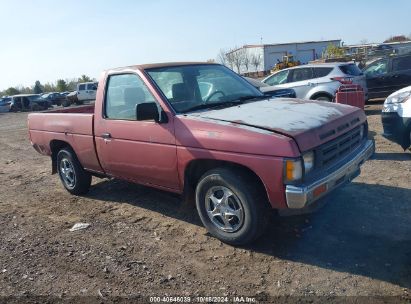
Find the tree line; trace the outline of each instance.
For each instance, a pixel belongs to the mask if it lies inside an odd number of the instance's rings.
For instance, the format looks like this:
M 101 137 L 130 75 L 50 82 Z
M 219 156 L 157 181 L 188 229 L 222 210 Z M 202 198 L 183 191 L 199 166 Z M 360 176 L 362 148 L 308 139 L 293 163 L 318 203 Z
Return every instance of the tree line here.
M 251 54 L 244 48 L 235 47 L 229 50 L 221 49 L 218 54 L 217 59 L 220 63 L 232 69 L 236 68 L 238 73 L 242 71 L 246 73 L 250 72 L 250 68 L 253 67 L 253 71 L 258 71 L 258 68 L 262 62 L 262 58 L 261 54 Z M 240 69 L 243 67 L 245 69 Z
M 411 41 L 411 34 L 407 37 L 404 35 L 391 36 L 384 41 L 384 43 L 397 42 L 404 42 Z
M 43 85 L 38 79 L 33 86 L 28 86 L 26 87 L 22 86 L 10 87 L 4 91 L 0 91 L 0 96 L 10 96 L 20 94 L 37 94 L 53 92 L 59 92 L 72 91 L 76 90 L 77 84 L 85 82 L 97 81 L 96 80 L 86 75 L 81 75 L 81 77 L 72 79 L 58 79 L 55 83 L 48 82 Z

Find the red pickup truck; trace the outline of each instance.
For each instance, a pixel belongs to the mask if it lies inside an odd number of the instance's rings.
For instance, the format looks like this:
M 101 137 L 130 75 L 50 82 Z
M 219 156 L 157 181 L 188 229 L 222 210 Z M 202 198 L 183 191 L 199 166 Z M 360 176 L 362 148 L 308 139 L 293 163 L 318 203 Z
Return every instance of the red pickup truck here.
M 95 104 L 79 107 L 29 114 L 28 123 L 31 143 L 38 152 L 51 157 L 53 173 L 58 173 L 65 188 L 74 195 L 85 194 L 89 189 L 92 177 L 113 177 L 178 193 L 195 199 L 199 216 L 209 232 L 224 242 L 235 244 L 244 244 L 253 241 L 264 231 L 272 209 L 296 209 L 309 208 L 317 200 L 359 174 L 361 164 L 374 153 L 374 142 L 367 139 L 367 121 L 363 111 L 354 107 L 324 102 L 293 99 L 270 99 L 237 74 L 222 65 L 203 63 L 167 63 L 133 66 L 105 71 L 100 79 Z

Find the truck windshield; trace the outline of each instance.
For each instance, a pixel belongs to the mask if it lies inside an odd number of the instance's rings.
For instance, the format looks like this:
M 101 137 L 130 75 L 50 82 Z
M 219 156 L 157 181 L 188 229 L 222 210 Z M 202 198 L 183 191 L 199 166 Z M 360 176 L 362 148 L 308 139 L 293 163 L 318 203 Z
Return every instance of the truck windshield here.
M 264 98 L 263 94 L 244 79 L 224 66 L 213 64 L 193 65 L 176 66 L 148 69 L 146 70 L 149 75 L 168 100 L 171 105 L 177 113 L 184 113 L 206 108 L 232 106 L 247 100 L 255 100 Z

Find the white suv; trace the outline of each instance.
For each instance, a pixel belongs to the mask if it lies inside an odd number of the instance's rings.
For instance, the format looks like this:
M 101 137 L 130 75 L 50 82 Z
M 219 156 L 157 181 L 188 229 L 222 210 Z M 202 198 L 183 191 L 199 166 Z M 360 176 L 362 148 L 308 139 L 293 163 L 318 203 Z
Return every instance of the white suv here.
M 363 73 L 355 63 L 321 63 L 319 64 L 308 64 L 282 70 L 275 73 L 267 77 L 262 81 L 272 87 L 262 87 L 260 91 L 272 90 L 274 85 L 275 88 L 290 88 L 295 90 L 297 98 L 332 101 L 339 86 L 343 83 L 351 83 L 361 85 L 364 90 L 366 100 L 367 98 L 367 92 L 366 79 Z
M 77 84 L 77 100 L 81 102 L 87 100 L 95 100 L 96 96 L 97 86 L 98 86 L 98 82 L 87 82 L 85 83 L 81 83 Z

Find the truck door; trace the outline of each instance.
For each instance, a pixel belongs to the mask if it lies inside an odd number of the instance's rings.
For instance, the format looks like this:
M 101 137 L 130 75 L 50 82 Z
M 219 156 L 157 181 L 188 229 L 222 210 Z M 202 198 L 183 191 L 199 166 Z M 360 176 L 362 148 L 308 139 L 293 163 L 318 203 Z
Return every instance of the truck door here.
M 84 84 L 79 84 L 78 87 L 78 93 L 77 97 L 79 101 L 82 101 L 87 99 L 86 92 L 86 84 L 82 83 Z
M 290 70 L 290 74 L 288 77 L 288 84 L 283 86 L 286 88 L 293 88 L 296 93 L 297 98 L 307 98 L 307 94 L 311 89 L 313 87 L 317 85 L 314 79 L 313 70 L 310 68 L 296 68 Z
M 392 71 L 391 75 L 393 84 L 393 91 L 396 91 L 403 88 L 408 86 L 411 85 L 411 55 L 407 56 L 403 56 L 395 58 L 392 59 Z
M 88 101 L 89 100 L 95 100 L 96 96 L 96 89 L 97 89 L 95 84 L 93 83 L 88 83 L 86 87 L 86 92 Z
M 175 140 L 173 123 L 171 119 L 166 123 L 158 123 L 154 121 L 136 121 L 136 104 L 154 102 L 160 107 L 155 98 L 150 92 L 138 75 L 133 73 L 110 75 L 107 80 L 105 96 L 103 103 L 103 118 L 96 122 L 95 129 L 97 151 L 102 166 L 106 173 L 113 176 L 130 180 L 139 183 L 159 186 L 164 188 L 178 190 L 179 186 Z
M 389 74 L 389 59 L 385 58 L 386 59 L 381 59 L 374 62 L 367 67 L 364 71 L 366 76 L 366 80 L 368 89 L 368 96 L 370 99 L 375 98 L 382 98 L 388 96 L 392 91 L 393 93 L 391 76 Z

